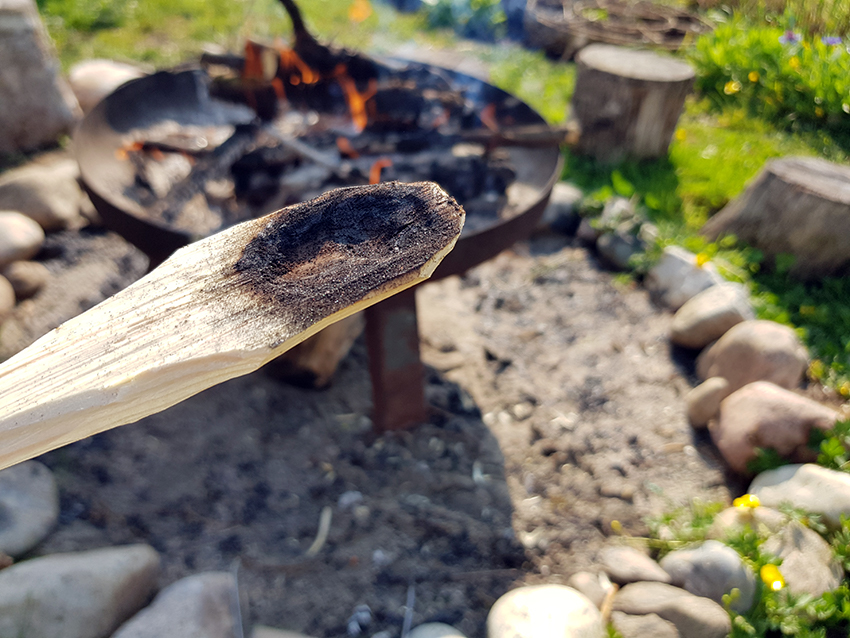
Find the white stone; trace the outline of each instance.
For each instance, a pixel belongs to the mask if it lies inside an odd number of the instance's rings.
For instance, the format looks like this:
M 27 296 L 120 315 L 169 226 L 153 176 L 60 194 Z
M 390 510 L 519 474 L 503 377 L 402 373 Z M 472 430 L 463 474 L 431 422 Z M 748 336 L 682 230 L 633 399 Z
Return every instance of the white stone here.
M 15 557 L 25 553 L 37 545 L 53 528 L 58 520 L 59 510 L 59 495 L 53 475 L 47 467 L 36 461 L 28 461 L 0 471 L 0 552 Z
M 833 527 L 839 527 L 841 515 L 850 516 L 850 473 L 836 471 L 813 464 L 785 466 L 760 473 L 751 483 L 748 491 L 758 497 L 762 505 L 775 508 L 784 502 L 806 511 L 822 515 L 824 522 Z
M 15 289 L 10 281 L 1 275 L 0 276 L 0 325 L 8 317 L 10 316 L 15 307 L 16 299 Z
M 710 287 L 691 298 L 675 313 L 671 326 L 671 341 L 680 346 L 696 349 L 703 348 L 723 335 L 733 326 L 743 321 L 755 319 L 747 290 L 743 285 L 729 282 Z
M 639 615 L 631 615 L 618 611 L 614 611 L 611 616 L 611 623 L 623 638 L 680 638 L 680 634 L 673 623 L 665 620 L 655 614 Z
M 592 602 L 576 590 L 562 585 L 548 584 L 521 587 L 508 592 L 496 601 L 489 613 L 487 620 L 487 638 L 535 638 L 539 637 L 554 638 L 602 638 L 605 634 L 604 623 L 600 612 Z
M 622 584 L 639 581 L 652 581 L 670 583 L 670 576 L 661 566 L 651 558 L 633 547 L 623 546 L 610 546 L 604 548 L 600 553 L 599 560 L 602 567 L 613 582 Z
M 69 131 L 75 120 L 81 113 L 72 92 L 60 75 L 59 64 L 52 49 L 50 39 L 42 23 L 34 0 L 1 0 L 0 5 L 0 104 L 0 155 L 23 151 L 30 151 L 54 142 L 60 134 Z
M 648 289 L 660 298 L 660 302 L 676 311 L 697 294 L 710 287 L 725 282 L 711 262 L 698 266 L 696 255 L 679 246 L 669 246 L 664 249 L 663 258 L 648 272 L 645 282 Z
M 567 585 L 575 589 L 584 595 L 589 599 L 600 609 L 613 586 L 607 575 L 598 573 L 584 572 L 577 572 L 568 579 Z
M 830 408 L 766 381 L 758 381 L 747 385 L 729 395 L 721 402 L 719 418 L 708 426 L 713 441 L 731 468 L 739 473 L 746 474 L 748 463 L 756 458 L 758 448 L 775 450 L 781 457 L 796 461 L 812 460 L 813 452 L 808 445 L 812 429 L 827 430 L 834 426 L 838 414 Z
M 655 614 L 674 624 L 681 635 L 685 638 L 693 637 L 706 638 L 726 638 L 731 631 L 731 622 L 728 614 L 722 606 L 707 598 L 694 595 L 678 587 L 658 582 L 639 582 L 627 585 L 618 591 L 614 599 L 613 609 L 629 614 L 638 615 Z
M 452 626 L 442 623 L 426 623 L 416 627 L 408 634 L 408 638 L 467 638 L 464 634 Z
M 48 270 L 42 263 L 30 261 L 15 261 L 2 270 L 2 276 L 9 281 L 13 289 L 15 297 L 19 300 L 23 300 L 33 296 L 45 285 L 51 275 Z
M 44 240 L 44 233 L 41 227 L 33 220 L 17 212 L 0 209 L 0 269 L 15 261 L 28 259 L 38 253 Z
M 238 590 L 233 575 L 227 572 L 207 572 L 183 578 L 162 590 L 150 605 L 126 622 L 111 638 L 232 638 L 239 619 L 237 615 L 238 605 Z
M 767 507 L 759 506 L 753 508 L 749 507 L 728 507 L 716 515 L 707 534 L 708 539 L 722 540 L 733 534 L 739 534 L 747 525 L 761 536 L 766 536 L 781 529 L 787 524 L 789 517 L 781 512 Z
M 89 59 L 76 63 L 69 71 L 69 83 L 83 111 L 87 113 L 106 96 L 128 81 L 145 76 L 144 71 L 132 65 L 105 59 Z
M 817 597 L 828 591 L 834 590 L 841 584 L 843 569 L 835 557 L 831 547 L 818 533 L 804 526 L 797 521 L 791 521 L 788 525 L 765 541 L 761 546 L 761 552 L 781 558 L 782 562 L 779 568 L 789 592 L 795 595 L 807 594 Z
M 43 229 L 48 231 L 82 225 L 80 210 L 83 194 L 78 183 L 79 167 L 73 158 L 62 158 L 40 163 L 33 163 L 8 171 L 0 176 L 0 209 L 16 211 L 36 221 Z
M 719 413 L 721 401 L 729 394 L 729 383 L 724 377 L 712 377 L 689 391 L 685 398 L 687 417 L 693 427 L 698 429 L 706 427 L 711 419 L 715 418 Z
M 154 591 L 159 572 L 159 556 L 150 546 L 133 545 L 67 554 L 56 554 L 19 563 L 0 571 L 0 636 L 35 638 L 102 638 L 111 634 L 119 624 L 142 607 Z

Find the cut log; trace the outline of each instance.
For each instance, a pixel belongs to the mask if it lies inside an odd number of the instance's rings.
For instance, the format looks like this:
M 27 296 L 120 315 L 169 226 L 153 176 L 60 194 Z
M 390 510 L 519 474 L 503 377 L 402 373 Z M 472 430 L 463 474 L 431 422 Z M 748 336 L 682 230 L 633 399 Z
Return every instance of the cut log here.
M 68 443 L 158 412 L 215 384 L 251 372 L 332 323 L 426 279 L 455 244 L 463 223 L 464 211 L 434 183 L 388 184 L 335 190 L 316 199 L 234 227 L 183 248 L 138 282 L 50 333 L 0 366 L 0 469 Z
M 730 233 L 761 251 L 771 260 L 782 254 L 792 255 L 795 259 L 789 273 L 802 280 L 814 280 L 820 277 L 845 273 L 850 265 L 850 168 L 813 157 L 786 157 L 769 162 L 741 195 L 727 205 L 706 223 L 701 233 L 713 240 Z
M 695 76 L 693 70 L 687 63 L 647 51 L 634 50 L 612 45 L 595 44 L 582 49 L 576 57 L 578 72 L 572 103 L 572 119 L 581 131 L 575 150 L 605 162 L 617 162 L 627 157 L 640 158 L 656 158 L 665 156 L 682 110 L 686 96 L 691 90 Z

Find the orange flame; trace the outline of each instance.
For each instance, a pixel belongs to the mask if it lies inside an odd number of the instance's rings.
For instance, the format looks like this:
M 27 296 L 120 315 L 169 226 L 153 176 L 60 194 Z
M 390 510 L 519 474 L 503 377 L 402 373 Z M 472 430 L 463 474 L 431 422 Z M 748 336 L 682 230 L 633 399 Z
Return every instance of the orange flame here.
M 353 79 L 346 72 L 345 65 L 341 64 L 336 68 L 334 75 L 344 92 L 351 116 L 357 130 L 360 131 L 364 130 L 368 124 L 368 115 L 366 107 L 366 103 L 374 96 L 377 91 L 377 81 L 373 79 L 369 81 L 369 89 L 364 93 L 359 92 Z
M 372 15 L 373 11 L 369 0 L 354 0 L 348 11 L 349 19 L 353 22 L 360 23 L 367 19 Z
M 369 177 L 369 183 L 373 185 L 380 183 L 382 170 L 393 165 L 392 159 L 386 158 L 380 158 L 374 162 L 374 163 L 371 167 Z
M 320 74 L 313 70 L 294 50 L 284 47 L 278 47 L 280 59 L 280 69 L 279 73 L 285 77 L 292 85 L 297 85 L 303 82 L 305 84 L 315 84 L 321 80 Z
M 352 145 L 349 139 L 341 136 L 336 139 L 337 146 L 342 156 L 351 159 L 356 159 L 360 157 L 359 153 Z

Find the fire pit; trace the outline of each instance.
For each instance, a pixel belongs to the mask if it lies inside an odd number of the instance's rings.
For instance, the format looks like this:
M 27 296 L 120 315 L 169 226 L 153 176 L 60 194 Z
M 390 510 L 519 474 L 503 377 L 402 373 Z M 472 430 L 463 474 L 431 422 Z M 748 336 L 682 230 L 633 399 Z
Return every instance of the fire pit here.
M 156 265 L 176 249 L 234 223 L 310 198 L 332 188 L 378 181 L 437 181 L 467 209 L 467 224 L 459 242 L 435 273 L 437 278 L 460 273 L 493 256 L 531 233 L 561 172 L 560 132 L 550 128 L 536 112 L 514 96 L 473 77 L 423 64 L 355 57 L 324 71 L 310 66 L 294 51 L 248 43 L 245 56 L 207 56 L 194 68 L 162 72 L 125 84 L 92 109 L 76 132 L 74 143 L 84 185 L 107 226 L 144 251 Z M 380 429 L 403 427 L 425 417 L 414 298 L 411 290 L 375 306 L 366 316 L 375 404 L 375 424 Z

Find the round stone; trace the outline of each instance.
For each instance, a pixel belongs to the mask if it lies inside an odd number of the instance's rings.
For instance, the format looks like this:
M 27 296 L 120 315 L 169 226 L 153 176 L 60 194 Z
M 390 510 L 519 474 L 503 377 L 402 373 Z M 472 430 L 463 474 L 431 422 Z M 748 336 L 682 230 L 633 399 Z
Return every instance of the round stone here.
M 487 638 L 508 638 L 545 636 L 549 638 L 602 638 L 605 634 L 604 623 L 600 612 L 588 598 L 576 590 L 566 586 L 554 584 L 521 587 L 511 591 L 501 597 L 490 610 L 487 621 Z

